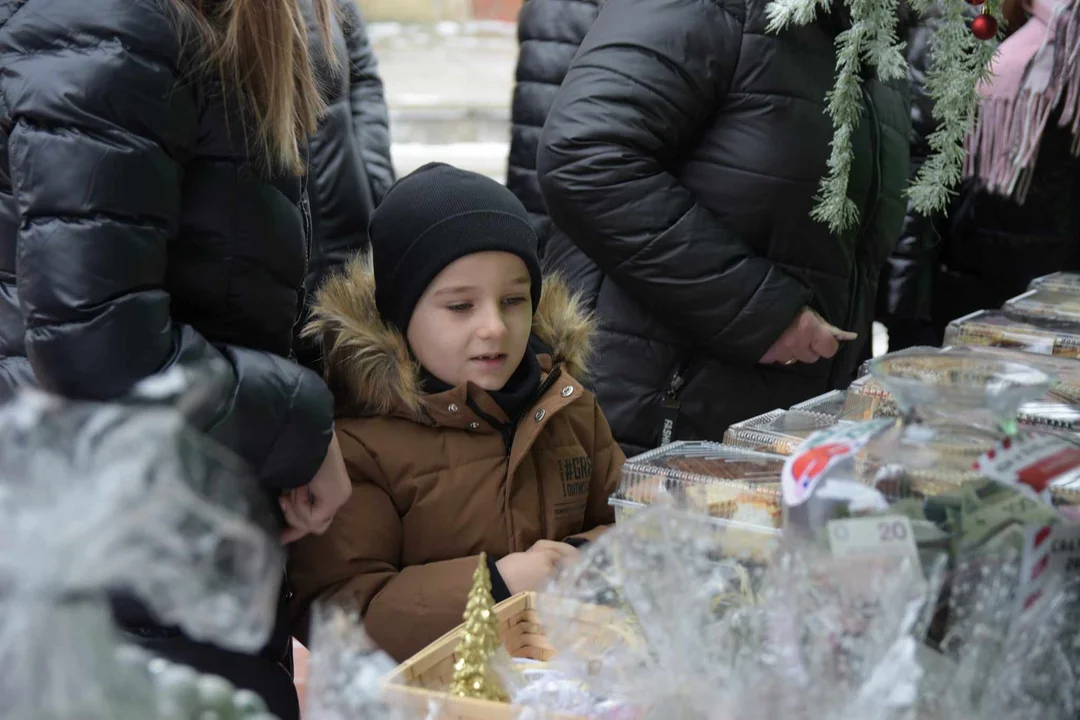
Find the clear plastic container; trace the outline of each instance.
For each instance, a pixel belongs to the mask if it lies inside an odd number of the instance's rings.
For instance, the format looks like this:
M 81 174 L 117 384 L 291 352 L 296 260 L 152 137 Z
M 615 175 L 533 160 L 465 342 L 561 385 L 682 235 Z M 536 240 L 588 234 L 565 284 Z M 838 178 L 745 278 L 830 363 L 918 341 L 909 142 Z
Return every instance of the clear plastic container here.
M 1060 402 L 1080 404 L 1080 363 L 1070 358 L 1034 354 L 1013 349 L 998 347 L 946 347 L 940 351 L 945 354 L 975 354 L 997 358 L 1030 366 L 1050 376 L 1051 384 L 1048 399 L 1055 399 Z
M 1017 414 L 1017 421 L 1041 432 L 1055 432 L 1069 439 L 1080 439 L 1080 363 L 1066 358 L 1033 354 L 1005 348 L 983 347 L 947 347 L 937 352 L 944 355 L 996 359 L 1028 366 L 1049 375 L 1050 388 L 1041 398 L 1021 405 Z M 865 377 L 856 381 L 848 390 L 844 419 L 865 420 L 900 416 L 900 411 L 890 393 L 871 377 Z
M 917 411 L 920 421 L 932 425 L 999 434 L 1003 424 L 1015 417 L 1021 405 L 1046 394 L 1050 387 L 1051 377 L 1029 365 L 975 353 L 938 353 L 931 354 L 886 356 L 871 363 L 871 377 L 894 397 L 901 411 Z
M 1080 294 L 1080 273 L 1072 272 L 1057 272 L 1034 279 L 1029 285 L 1029 289 L 1043 289 L 1076 294 Z
M 786 512 L 796 525 L 816 528 L 854 501 L 874 509 L 877 497 L 891 503 L 912 498 L 911 511 L 931 519 L 926 499 L 941 497 L 962 497 L 966 486 L 986 480 L 975 468 L 976 460 L 1003 440 L 1013 428 L 1019 407 L 1044 395 L 1049 385 L 1049 376 L 1028 366 L 976 353 L 939 353 L 887 356 L 870 363 L 871 378 L 894 397 L 904 419 L 893 423 L 885 419 L 839 427 L 816 439 L 791 467 L 799 483 L 800 471 L 824 485 L 811 493 L 817 500 L 807 507 L 794 497 Z M 826 459 L 816 460 L 814 453 L 848 448 L 822 471 L 810 472 Z M 790 486 L 789 491 L 798 495 L 800 486 Z M 867 496 L 865 488 L 877 491 Z
M 1080 292 L 1065 292 L 1049 289 L 1034 289 L 1007 301 L 1003 307 L 1004 313 L 1012 319 L 1045 327 L 1073 329 L 1080 325 Z
M 791 407 L 791 411 L 808 412 L 830 416 L 840 420 L 844 415 L 844 410 L 847 392 L 840 390 L 836 390 L 821 395 Z
M 792 454 L 799 445 L 813 433 L 831 427 L 839 422 L 836 417 L 819 413 L 796 410 L 776 410 L 730 426 L 724 435 L 724 444 L 749 450 L 787 456 Z
M 939 351 L 938 346 L 913 346 L 902 350 L 890 352 L 885 356 L 890 357 L 894 357 L 912 355 L 922 355 Z M 864 361 L 858 370 L 857 378 L 862 378 L 870 373 L 870 366 L 876 358 Z
M 868 374 L 853 382 L 846 393 L 844 407 L 840 417 L 849 421 L 864 421 L 885 418 L 895 418 L 900 416 L 900 411 L 892 395 Z
M 773 528 L 779 527 L 781 517 L 780 478 L 784 463 L 783 457 L 733 448 L 710 442 L 677 442 L 631 459 L 623 467 L 619 486 L 608 502 L 615 507 L 617 523 L 642 507 L 662 503 L 742 524 Z
M 1067 433 L 1080 433 L 1080 407 L 1061 403 L 1040 400 L 1024 404 L 1019 410 L 1017 418 L 1021 424 L 1049 430 Z
M 1080 329 L 1073 331 L 1038 326 L 1009 318 L 1003 311 L 983 310 L 953 321 L 947 326 L 944 345 L 985 346 L 1009 348 L 1038 354 L 1080 359 Z

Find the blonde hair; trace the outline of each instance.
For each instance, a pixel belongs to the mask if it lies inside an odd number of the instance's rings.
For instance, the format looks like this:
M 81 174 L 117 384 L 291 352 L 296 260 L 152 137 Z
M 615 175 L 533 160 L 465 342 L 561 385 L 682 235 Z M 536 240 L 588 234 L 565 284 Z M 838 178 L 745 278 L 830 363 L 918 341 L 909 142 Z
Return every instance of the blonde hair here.
M 305 168 L 300 148 L 315 130 L 324 107 L 308 44 L 308 31 L 299 0 L 221 0 L 210 14 L 204 8 L 205 0 L 173 0 L 190 27 L 196 28 L 202 55 L 220 74 L 227 98 L 238 98 L 243 107 L 246 134 L 250 129 L 258 150 L 269 169 L 282 169 L 302 174 Z M 334 0 L 310 0 L 328 60 L 335 59 L 330 27 Z

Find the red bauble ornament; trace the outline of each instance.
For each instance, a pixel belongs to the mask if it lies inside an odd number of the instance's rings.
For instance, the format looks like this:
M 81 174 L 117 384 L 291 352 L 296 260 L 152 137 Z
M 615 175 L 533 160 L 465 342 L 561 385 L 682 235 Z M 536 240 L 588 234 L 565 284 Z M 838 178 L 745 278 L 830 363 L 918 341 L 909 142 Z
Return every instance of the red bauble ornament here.
M 980 40 L 989 40 L 997 36 L 998 30 L 998 22 L 991 14 L 982 14 L 974 19 L 971 26 L 972 33 Z
M 987 0 L 967 0 L 967 2 L 971 5 L 975 6 L 979 6 L 983 5 L 986 1 Z
M 998 36 L 998 23 L 994 16 L 984 14 L 975 18 L 971 23 L 971 33 L 977 38 L 981 40 L 989 40 Z

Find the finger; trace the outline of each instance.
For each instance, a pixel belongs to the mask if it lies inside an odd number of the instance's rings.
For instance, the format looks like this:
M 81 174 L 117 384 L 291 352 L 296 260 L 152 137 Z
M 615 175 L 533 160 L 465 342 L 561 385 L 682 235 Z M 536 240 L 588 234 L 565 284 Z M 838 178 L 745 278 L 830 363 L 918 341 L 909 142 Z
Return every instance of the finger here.
M 817 362 L 821 357 L 808 345 L 793 348 L 793 354 L 798 361 L 803 363 L 810 364 Z
M 333 517 L 323 523 L 312 529 L 312 534 L 319 535 L 323 535 L 331 528 Z
M 581 556 L 580 552 L 578 549 L 568 545 L 566 550 L 559 551 L 559 557 L 557 562 L 561 566 L 570 565 L 578 561 Z
M 822 357 L 829 358 L 833 357 L 839 349 L 839 343 L 833 335 L 827 332 L 816 333 L 811 344 L 811 350 Z
M 556 542 L 552 544 L 552 548 L 561 558 L 572 558 L 577 556 L 579 552 L 578 549 L 566 543 L 560 542 Z
M 310 514 L 306 513 L 293 502 L 284 499 L 281 504 L 285 518 L 286 524 L 291 527 L 301 529 L 305 532 L 309 532 L 313 525 L 310 521 Z
M 548 554 L 547 559 L 551 566 L 556 569 L 562 568 L 562 567 L 573 564 L 573 558 L 555 552 Z
M 313 509 L 309 519 L 312 532 L 318 532 L 317 528 L 328 528 L 334 518 L 335 510 L 324 503 L 320 504 L 317 503 Z
M 280 534 L 280 543 L 283 545 L 287 545 L 296 542 L 304 537 L 309 533 L 301 528 L 288 527 Z
M 832 334 L 835 339 L 841 342 L 848 342 L 856 340 L 859 336 L 858 333 L 841 330 L 837 328 L 833 328 Z
M 542 539 L 535 542 L 530 548 L 530 550 L 535 550 L 540 551 L 546 549 L 550 549 L 555 543 L 552 541 L 546 539 Z

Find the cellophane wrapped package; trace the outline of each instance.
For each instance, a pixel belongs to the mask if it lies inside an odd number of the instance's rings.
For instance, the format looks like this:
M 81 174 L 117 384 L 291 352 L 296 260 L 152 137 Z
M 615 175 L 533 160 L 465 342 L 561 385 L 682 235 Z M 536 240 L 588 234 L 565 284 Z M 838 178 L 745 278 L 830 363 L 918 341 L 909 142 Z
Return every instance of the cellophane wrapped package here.
M 797 538 L 841 556 L 890 555 L 909 558 L 925 569 L 946 557 L 946 570 L 940 594 L 927 596 L 933 616 L 922 649 L 923 664 L 936 668 L 921 690 L 920 718 L 1067 717 L 1077 698 L 1076 568 L 1080 567 L 1080 525 L 1052 504 L 1056 482 L 1075 482 L 1080 450 L 1054 437 L 1009 433 L 1009 418 L 1018 406 L 1048 388 L 1048 376 L 1028 366 L 972 353 L 885 359 L 874 364 L 872 375 L 894 395 L 906 418 L 901 422 L 875 421 L 813 437 L 787 463 L 783 480 L 786 540 Z M 1061 630 L 1054 636 L 1032 630 L 1040 624 Z
M 311 628 L 311 652 L 305 720 L 405 720 L 408 713 L 384 701 L 382 686 L 383 680 L 397 665 L 387 654 L 379 649 L 365 632 L 358 611 L 345 609 L 339 606 L 317 604 L 312 611 Z
M 107 593 L 122 592 L 136 597 L 164 624 L 176 626 L 189 636 L 241 651 L 255 651 L 266 642 L 274 622 L 283 558 L 275 538 L 274 519 L 263 491 L 235 457 L 188 430 L 183 416 L 170 410 L 64 401 L 38 392 L 26 392 L 0 410 L 0 661 L 0 718 L 45 720 L 196 717 L 220 683 L 190 674 L 181 679 L 162 663 L 140 663 L 138 651 L 124 648 L 113 627 Z M 225 703 L 234 717 L 258 714 L 260 705 L 241 695 L 239 707 L 229 698 Z M 193 706 L 176 699 L 188 693 Z M 170 686 L 159 693 L 158 682 Z
M 915 717 L 921 668 L 917 656 L 917 639 L 930 622 L 924 607 L 929 583 L 908 558 L 834 558 L 812 547 L 780 549 L 769 564 L 750 564 L 725 555 L 716 543 L 715 526 L 706 518 L 659 506 L 640 512 L 589 547 L 579 562 L 566 566 L 539 601 L 547 636 L 557 652 L 542 675 L 516 692 L 515 701 L 530 706 L 530 714 L 572 713 L 582 717 L 642 719 L 683 718 L 787 720 L 802 718 L 884 720 Z

